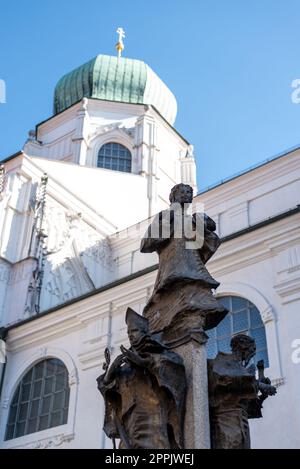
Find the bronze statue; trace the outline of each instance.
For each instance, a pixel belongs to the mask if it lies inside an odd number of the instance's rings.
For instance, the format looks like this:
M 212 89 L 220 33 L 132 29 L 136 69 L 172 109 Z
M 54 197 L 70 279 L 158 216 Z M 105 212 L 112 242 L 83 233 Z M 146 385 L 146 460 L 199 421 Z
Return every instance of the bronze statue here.
M 244 334 L 232 337 L 231 344 L 232 354 L 219 352 L 216 358 L 208 360 L 208 373 L 211 439 L 211 448 L 216 449 L 250 449 L 250 436 L 248 419 L 261 417 L 262 402 L 269 396 L 276 394 L 276 388 L 272 386 L 270 380 L 263 375 L 263 361 L 258 362 L 258 380 L 256 378 L 254 365 L 248 366 L 251 359 L 255 354 L 256 348 L 254 339 Z
M 217 326 L 228 312 L 214 296 L 212 290 L 217 288 L 219 284 L 206 269 L 206 263 L 220 246 L 220 240 L 215 232 L 216 226 L 213 220 L 204 213 L 188 214 L 193 195 L 193 189 L 185 184 L 178 184 L 172 188 L 170 196 L 170 208 L 159 213 L 154 219 L 141 242 L 141 252 L 148 253 L 156 251 L 159 257 L 159 267 L 153 292 L 141 315 L 128 308 L 126 314 L 126 319 L 130 348 L 121 347 L 121 352 L 110 365 L 110 351 L 105 351 L 104 373 L 97 379 L 98 387 L 105 401 L 104 432 L 114 441 L 120 439 L 119 448 L 140 449 L 183 449 L 185 436 L 186 446 L 201 447 L 201 437 L 209 447 L 208 427 L 197 425 L 203 423 L 207 405 L 205 347 L 207 336 L 204 331 Z M 254 365 L 248 365 L 256 350 L 255 342 L 251 337 L 242 334 L 231 339 L 232 354 L 220 352 L 214 360 L 208 360 L 208 377 L 211 442 L 211 448 L 250 448 L 250 439 L 248 419 L 261 417 L 262 402 L 270 395 L 274 395 L 276 390 L 265 376 L 263 362 L 258 363 L 258 380 Z M 204 402 L 202 415 L 196 415 L 195 404 Z M 197 432 L 200 438 L 189 439 L 183 431 Z M 193 356 L 201 360 L 202 368 L 195 371 Z M 190 396 L 186 407 L 186 395 Z
M 110 366 L 108 350 L 106 354 L 105 372 L 97 380 L 99 389 L 105 400 L 105 412 L 104 431 L 109 438 L 121 439 L 119 448 L 144 449 L 176 449 L 183 448 L 183 422 L 184 418 L 186 386 L 184 366 L 180 355 L 168 350 L 162 342 L 159 334 L 150 334 L 148 320 L 128 307 L 126 315 L 126 320 L 131 347 L 127 349 L 121 345 L 121 353 Z
M 213 220 L 205 214 L 197 213 L 188 215 L 188 209 L 193 197 L 193 190 L 188 184 L 176 184 L 170 194 L 171 208 L 158 213 L 142 239 L 140 251 L 144 253 L 157 252 L 159 256 L 159 267 L 153 293 L 144 309 L 143 314 L 149 321 L 151 331 L 163 331 L 163 336 L 166 341 L 173 340 L 196 329 L 203 330 L 215 327 L 226 315 L 227 311 L 217 300 L 213 295 L 211 290 L 216 288 L 220 285 L 208 272 L 205 265 L 220 245 L 220 240 L 215 232 L 216 226 Z

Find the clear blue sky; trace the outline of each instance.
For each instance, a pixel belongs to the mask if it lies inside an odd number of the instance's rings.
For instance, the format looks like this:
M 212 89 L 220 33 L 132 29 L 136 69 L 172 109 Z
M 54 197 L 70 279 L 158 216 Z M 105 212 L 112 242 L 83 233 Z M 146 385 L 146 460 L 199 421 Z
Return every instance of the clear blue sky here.
M 121 0 L 110 1 L 98 0 L 0 0 L 1 27 L 0 32 L 0 79 L 5 80 L 7 88 L 7 104 L 0 104 L 0 160 L 21 149 L 30 129 L 51 115 L 54 85 L 63 74 L 100 53 L 115 55 L 116 29 L 121 25 L 126 31 L 124 56 L 144 60 L 166 83 L 174 93 L 178 102 L 178 113 L 175 128 L 196 147 L 199 188 L 203 187 L 250 166 L 300 143 L 300 104 L 293 104 L 291 98 L 291 82 L 300 77 L 300 0 Z

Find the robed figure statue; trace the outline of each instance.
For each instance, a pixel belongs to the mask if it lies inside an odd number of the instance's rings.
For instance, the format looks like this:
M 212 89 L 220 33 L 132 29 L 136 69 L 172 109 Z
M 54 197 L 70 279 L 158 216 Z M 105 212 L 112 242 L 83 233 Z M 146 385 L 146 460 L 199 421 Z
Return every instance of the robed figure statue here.
M 183 425 L 185 405 L 186 382 L 183 361 L 179 355 L 167 349 L 161 341 L 159 334 L 150 334 L 148 320 L 128 308 L 126 315 L 126 320 L 131 347 L 127 349 L 121 345 L 122 354 L 117 357 L 109 367 L 109 363 L 105 366 L 106 370 L 97 380 L 99 389 L 105 400 L 105 412 L 104 431 L 108 437 L 121 440 L 119 448 L 146 449 L 178 449 L 183 448 Z
M 215 222 L 204 213 L 189 214 L 188 210 L 193 198 L 193 189 L 188 184 L 176 184 L 170 192 L 170 208 L 159 213 L 152 222 L 142 240 L 140 250 L 144 253 L 157 252 L 159 257 L 159 268 L 153 292 L 142 313 L 149 321 L 151 331 L 164 331 L 164 338 L 168 341 L 188 333 L 194 329 L 209 329 L 215 327 L 225 316 L 227 311 L 212 294 L 212 289 L 216 289 L 220 285 L 209 273 L 205 265 L 220 245 L 220 240 L 215 232 L 216 228 Z

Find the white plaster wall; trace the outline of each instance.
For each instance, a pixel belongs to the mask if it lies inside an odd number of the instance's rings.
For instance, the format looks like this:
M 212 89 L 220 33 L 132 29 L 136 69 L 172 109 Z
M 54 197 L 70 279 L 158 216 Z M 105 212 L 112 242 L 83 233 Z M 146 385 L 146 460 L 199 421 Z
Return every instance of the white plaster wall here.
M 296 196 L 300 194 L 300 184 L 299 173 L 297 180 L 293 181 L 288 181 L 282 186 L 278 188 L 267 193 L 252 199 L 249 204 L 249 219 L 251 224 L 257 223 L 265 218 L 266 214 L 279 213 L 283 212 L 291 207 L 291 202 L 294 202 L 295 207 L 299 201 L 298 197 Z
M 221 236 L 225 236 L 239 230 L 243 229 L 288 210 L 295 208 L 299 203 L 300 181 L 300 150 L 296 150 L 282 157 L 272 161 L 253 170 L 216 187 L 206 192 L 200 194 L 195 198 L 194 202 L 200 202 L 204 204 L 204 211 L 214 218 L 218 225 L 218 231 Z
M 4 318 L 5 305 L 6 299 L 6 294 L 8 290 L 8 284 L 10 279 L 11 273 L 11 268 L 10 264 L 6 261 L 2 259 L 0 259 L 0 326 L 1 326 L 7 323 L 6 322 Z

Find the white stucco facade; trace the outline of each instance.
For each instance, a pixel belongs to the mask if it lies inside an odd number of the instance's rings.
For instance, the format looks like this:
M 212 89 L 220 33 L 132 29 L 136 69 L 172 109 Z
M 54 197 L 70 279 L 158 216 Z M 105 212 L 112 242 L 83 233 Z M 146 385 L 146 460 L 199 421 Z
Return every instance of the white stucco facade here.
M 140 313 L 151 292 L 156 275 L 157 255 L 139 253 L 140 238 L 149 224 L 149 217 L 168 206 L 168 194 L 173 185 L 182 181 L 196 188 L 194 159 L 189 144 L 150 106 L 85 99 L 37 127 L 36 139 L 28 140 L 22 152 L 4 162 L 0 203 L 0 326 L 9 329 L 6 341 L 7 362 L 3 379 L 0 413 L 0 445 L 4 448 L 99 448 L 111 447 L 102 430 L 104 404 L 96 386 L 96 379 L 102 371 L 105 347 L 109 346 L 114 354 L 118 353 L 120 344 L 127 344 L 127 336 L 124 318 L 128 305 Z M 218 233 L 224 242 L 208 265 L 210 272 L 221 284 L 216 293 L 220 296 L 234 295 L 248 299 L 258 308 L 265 326 L 270 367 L 265 372 L 278 388 L 276 397 L 266 400 L 263 411 L 264 418 L 251 422 L 252 448 L 300 448 L 300 358 L 297 364 L 297 343 L 300 347 L 300 215 L 299 206 L 300 180 L 300 150 L 296 149 L 197 195 L 194 201 L 204 203 L 204 210 L 216 221 Z M 4 442 L 10 403 L 19 381 L 34 364 L 47 357 L 58 357 L 68 369 L 70 390 L 68 423 Z M 97 155 L 102 145 L 109 142 L 120 142 L 132 152 L 132 173 L 97 168 Z

